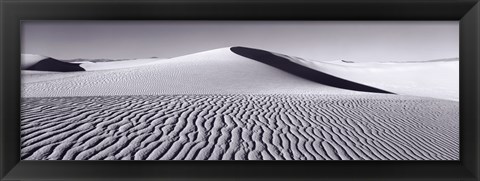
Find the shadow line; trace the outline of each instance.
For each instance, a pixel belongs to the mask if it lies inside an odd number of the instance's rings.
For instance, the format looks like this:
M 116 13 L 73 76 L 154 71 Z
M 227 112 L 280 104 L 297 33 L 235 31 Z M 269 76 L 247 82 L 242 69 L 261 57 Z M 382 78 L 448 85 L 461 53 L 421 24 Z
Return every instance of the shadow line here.
M 77 63 L 70 63 L 51 58 L 46 58 L 48 59 L 44 59 L 29 67 L 25 70 L 49 71 L 62 72 L 63 72 L 86 71 Z
M 252 59 L 279 69 L 300 77 L 322 84 L 334 87 L 351 90 L 357 91 L 377 93 L 381 93 L 394 94 L 394 93 L 373 87 L 361 84 L 337 77 L 303 66 L 293 62 L 286 58 L 278 56 L 270 52 L 263 50 L 244 47 L 237 46 L 229 48 L 231 51 L 241 56 Z

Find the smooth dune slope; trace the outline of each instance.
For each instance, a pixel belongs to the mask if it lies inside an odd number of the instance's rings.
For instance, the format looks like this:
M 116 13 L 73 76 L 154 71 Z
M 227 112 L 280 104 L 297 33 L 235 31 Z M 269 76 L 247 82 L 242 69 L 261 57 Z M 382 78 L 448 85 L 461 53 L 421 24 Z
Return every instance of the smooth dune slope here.
M 87 61 L 75 62 L 76 63 L 80 63 L 80 66 L 86 70 L 87 71 L 105 70 L 116 69 L 128 68 L 132 67 L 147 66 L 158 61 L 162 61 L 162 59 L 156 58 L 151 58 L 147 59 L 140 59 L 124 60 L 120 61 L 104 62 L 91 62 Z
M 397 94 L 443 99 L 459 101 L 459 59 L 457 58 L 416 62 L 367 62 L 363 63 L 340 61 L 314 61 L 272 52 L 275 55 L 286 58 L 293 62 L 303 66 L 347 80 Z
M 199 90 L 206 87 L 199 84 L 207 85 L 207 89 L 211 88 L 211 82 L 221 82 L 219 87 L 226 83 L 239 85 L 234 87 L 239 91 L 230 93 L 302 93 L 327 92 L 320 90 L 313 90 L 304 86 L 296 90 L 269 91 L 283 86 L 278 80 L 287 80 L 284 85 L 289 85 L 292 81 L 299 80 L 299 82 L 289 87 L 296 87 L 307 82 L 315 82 L 324 86 L 335 87 L 340 89 L 378 93 L 390 93 L 453 100 L 459 101 L 459 59 L 450 59 L 419 62 L 361 63 L 350 61 L 314 61 L 267 51 L 245 47 L 230 47 L 197 53 L 185 56 L 168 59 L 153 58 L 149 59 L 137 59 L 109 62 L 77 62 L 80 68 L 89 71 L 96 71 L 96 73 L 77 74 L 79 73 L 45 74 L 37 76 L 33 73 L 26 73 L 22 80 L 26 83 L 40 82 L 56 84 L 65 84 L 59 81 L 44 82 L 48 80 L 63 79 L 62 77 L 75 77 L 88 75 L 89 80 L 79 79 L 80 80 L 69 79 L 62 82 L 74 82 L 93 88 L 107 89 L 116 86 L 109 83 L 105 85 L 97 85 L 100 80 L 93 79 L 109 79 L 115 84 L 115 79 L 125 81 L 126 74 L 135 74 L 137 78 L 129 78 L 129 85 L 136 85 L 146 87 L 139 82 L 155 80 L 160 85 L 177 84 L 169 86 L 181 89 L 180 93 L 190 94 L 195 93 L 227 93 L 232 90 Z M 80 96 L 97 95 L 94 91 L 87 91 L 91 94 L 59 93 L 59 96 Z M 143 94 L 153 95 L 167 93 L 172 91 L 145 90 Z M 111 95 L 126 95 L 137 94 L 137 91 L 115 92 Z M 158 78 L 139 77 L 150 73 L 142 73 L 143 69 L 155 72 L 151 75 Z M 238 89 L 243 85 L 251 85 L 258 86 L 262 90 L 257 90 L 253 87 Z M 180 86 L 173 81 L 172 76 L 186 83 Z M 32 95 L 27 91 L 25 96 L 49 96 L 47 95 Z M 34 60 L 42 56 L 28 55 Z M 255 83 L 265 83 L 279 85 L 259 85 Z M 35 84 L 28 84 L 27 89 Z M 110 95 L 105 93 L 97 93 L 101 95 Z M 150 83 L 148 87 L 155 89 Z M 251 84 L 244 84 L 249 80 Z M 63 92 L 70 90 L 57 90 Z M 144 68 L 151 65 L 149 69 Z M 259 65 L 259 63 L 269 65 Z M 111 70 L 106 72 L 102 70 Z
M 229 50 L 237 54 L 266 64 L 284 71 L 292 74 L 318 83 L 324 85 L 350 90 L 366 92 L 381 93 L 392 93 L 390 92 L 373 87 L 361 84 L 344 79 L 319 71 L 310 68 L 297 63 L 293 62 L 288 59 L 270 52 L 263 50 L 256 49 L 245 47 L 233 47 Z
M 156 61 L 145 66 L 109 70 L 40 75 L 23 77 L 23 97 L 49 97 L 127 95 L 151 95 L 174 94 L 306 94 L 363 94 L 360 92 L 337 88 L 317 83 L 297 76 L 276 68 L 233 53 L 229 48 L 217 49 L 174 58 Z
M 83 97 L 25 98 L 22 104 L 21 158 L 27 160 L 455 160 L 459 159 L 458 144 L 458 102 L 442 100 L 390 95 L 373 95 L 362 97 L 351 95 L 328 96 L 324 95 L 166 95 L 162 96 L 107 96 Z

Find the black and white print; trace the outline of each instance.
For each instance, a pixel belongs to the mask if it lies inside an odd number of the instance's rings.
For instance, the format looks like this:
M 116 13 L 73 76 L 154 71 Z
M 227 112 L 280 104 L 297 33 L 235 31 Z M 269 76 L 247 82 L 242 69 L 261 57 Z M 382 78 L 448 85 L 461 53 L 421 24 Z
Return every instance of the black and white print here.
M 398 21 L 392 22 L 338 21 L 24 21 L 22 25 L 21 86 L 22 95 L 21 110 L 21 160 L 459 160 L 459 48 L 458 21 Z

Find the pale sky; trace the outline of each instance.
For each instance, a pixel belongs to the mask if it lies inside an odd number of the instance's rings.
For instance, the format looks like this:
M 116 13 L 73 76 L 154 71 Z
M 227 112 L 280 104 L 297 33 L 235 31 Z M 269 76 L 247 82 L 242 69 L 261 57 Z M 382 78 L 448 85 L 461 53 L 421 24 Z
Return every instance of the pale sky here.
M 223 47 L 236 46 L 242 46 L 256 48 L 319 61 L 344 60 L 363 62 L 368 61 L 419 61 L 459 57 L 459 21 L 23 21 L 22 26 L 22 53 L 38 54 L 61 59 L 88 58 L 102 58 L 117 59 L 154 57 L 169 58 Z

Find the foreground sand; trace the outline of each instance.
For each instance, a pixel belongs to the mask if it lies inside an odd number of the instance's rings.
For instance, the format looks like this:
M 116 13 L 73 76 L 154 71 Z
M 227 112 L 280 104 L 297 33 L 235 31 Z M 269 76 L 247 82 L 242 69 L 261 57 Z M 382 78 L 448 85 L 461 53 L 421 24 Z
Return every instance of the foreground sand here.
M 22 107 L 21 138 L 21 158 L 27 160 L 455 160 L 459 159 L 458 102 L 436 99 L 385 94 L 345 95 L 197 95 L 106 96 L 23 98 Z

